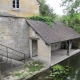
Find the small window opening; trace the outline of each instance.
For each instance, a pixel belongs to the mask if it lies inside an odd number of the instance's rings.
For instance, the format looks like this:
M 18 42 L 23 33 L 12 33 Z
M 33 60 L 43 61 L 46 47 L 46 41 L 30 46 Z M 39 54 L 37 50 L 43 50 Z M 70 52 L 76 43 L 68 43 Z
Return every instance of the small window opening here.
M 19 0 L 13 0 L 13 8 L 19 8 Z

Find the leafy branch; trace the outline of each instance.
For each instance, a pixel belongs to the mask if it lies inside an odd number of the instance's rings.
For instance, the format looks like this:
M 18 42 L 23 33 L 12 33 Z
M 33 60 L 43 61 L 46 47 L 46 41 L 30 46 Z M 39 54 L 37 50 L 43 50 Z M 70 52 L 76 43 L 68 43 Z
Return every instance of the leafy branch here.
M 43 21 L 44 22 L 52 28 L 54 28 L 52 23 L 53 21 L 53 19 L 49 17 L 37 16 L 34 16 L 26 18 L 29 19 L 40 21 Z

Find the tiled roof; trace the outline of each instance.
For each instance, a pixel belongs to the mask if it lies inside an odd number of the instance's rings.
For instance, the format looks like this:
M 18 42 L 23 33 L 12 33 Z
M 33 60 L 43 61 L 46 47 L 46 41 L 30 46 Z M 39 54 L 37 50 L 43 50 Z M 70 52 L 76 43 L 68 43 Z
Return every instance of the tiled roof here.
M 32 20 L 27 20 L 27 21 L 34 30 L 42 37 L 47 44 L 49 44 L 63 41 L 75 39 L 76 38 L 80 38 L 80 34 L 76 33 L 72 28 L 68 27 L 66 27 L 63 23 L 59 22 L 57 22 L 53 23 L 54 28 L 52 28 L 44 22 Z

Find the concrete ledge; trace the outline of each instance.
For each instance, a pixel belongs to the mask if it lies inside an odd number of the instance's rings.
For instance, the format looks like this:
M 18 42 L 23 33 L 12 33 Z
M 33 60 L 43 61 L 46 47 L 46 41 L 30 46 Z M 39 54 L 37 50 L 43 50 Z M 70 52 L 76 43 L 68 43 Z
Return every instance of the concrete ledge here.
M 64 50 L 59 50 L 52 52 L 55 54 L 52 55 L 51 62 L 51 66 L 52 66 L 68 58 L 80 52 L 80 49 L 74 50 L 73 48 L 69 54 L 69 56 L 65 53 L 68 51 Z

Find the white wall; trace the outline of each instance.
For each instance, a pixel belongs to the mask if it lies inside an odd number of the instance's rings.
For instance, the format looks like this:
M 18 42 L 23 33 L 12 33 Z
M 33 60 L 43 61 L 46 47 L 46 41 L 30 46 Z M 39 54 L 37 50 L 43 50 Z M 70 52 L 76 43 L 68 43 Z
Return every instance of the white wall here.
M 36 33 L 33 29 L 34 28 L 29 27 L 29 35 L 30 37 L 39 38 L 37 43 L 38 47 L 38 59 L 41 61 L 48 63 L 50 63 L 51 59 L 51 45 L 47 45 L 43 39 L 37 34 Z
M 61 43 L 62 42 L 58 43 L 51 44 L 51 51 L 57 50 L 61 48 Z
M 46 45 L 45 41 L 40 37 L 39 36 L 38 45 L 38 56 L 39 60 L 43 61 L 47 63 L 50 63 L 51 61 L 51 45 Z

